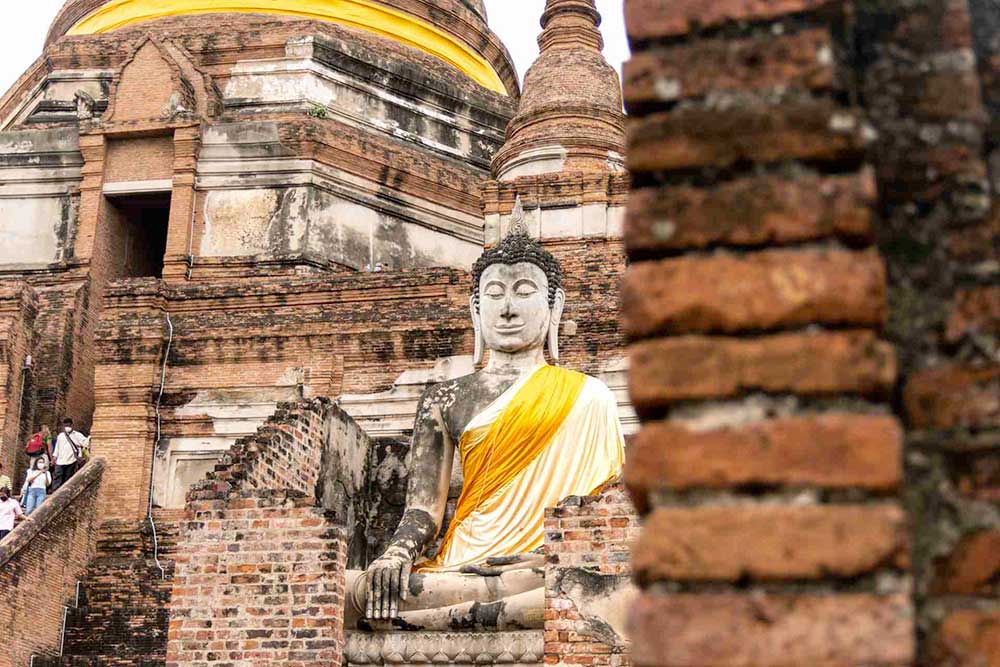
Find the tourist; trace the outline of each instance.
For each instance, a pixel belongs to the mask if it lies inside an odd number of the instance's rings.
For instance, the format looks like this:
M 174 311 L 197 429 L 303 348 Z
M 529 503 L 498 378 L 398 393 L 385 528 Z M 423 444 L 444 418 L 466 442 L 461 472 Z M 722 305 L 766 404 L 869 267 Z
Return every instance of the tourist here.
M 4 487 L 0 489 L 0 540 L 2 540 L 13 530 L 16 519 L 25 517 L 19 502 L 12 498 L 8 487 Z
M 10 491 L 12 487 L 10 477 L 4 474 L 3 473 L 3 464 L 4 463 L 0 462 L 0 489 L 6 489 Z
M 67 418 L 62 421 L 63 431 L 57 436 L 54 451 L 55 464 L 52 476 L 52 492 L 55 492 L 70 479 L 77 469 L 84 456 L 84 451 L 89 445 L 89 438 L 74 429 L 73 419 Z
M 43 425 L 39 432 L 35 433 L 29 440 L 25 449 L 26 453 L 30 458 L 30 463 L 29 468 L 34 469 L 37 459 L 45 457 L 47 465 L 51 466 L 53 455 L 51 431 L 47 425 Z
M 52 481 L 52 477 L 48 470 L 48 464 L 44 457 L 39 457 L 36 461 L 34 467 L 27 472 L 22 490 L 22 504 L 25 508 L 25 515 L 28 516 L 43 503 L 47 495 L 47 490 Z

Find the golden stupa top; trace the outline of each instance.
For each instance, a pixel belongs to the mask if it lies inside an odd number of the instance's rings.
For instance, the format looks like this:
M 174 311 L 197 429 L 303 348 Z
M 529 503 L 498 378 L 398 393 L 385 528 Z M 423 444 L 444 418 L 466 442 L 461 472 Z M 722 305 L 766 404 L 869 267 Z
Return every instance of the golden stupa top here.
M 64 35 L 89 35 L 103 33 L 161 18 L 218 13 L 240 13 L 274 15 L 331 22 L 370 32 L 420 50 L 449 63 L 486 88 L 502 94 L 511 93 L 494 63 L 475 45 L 478 40 L 472 35 L 465 37 L 461 30 L 447 29 L 432 18 L 444 10 L 455 18 L 455 24 L 469 26 L 476 32 L 488 32 L 482 0 L 420 0 L 416 3 L 404 3 L 397 0 L 68 0 L 57 17 L 49 36 L 49 42 Z M 425 4 L 428 11 L 420 11 Z

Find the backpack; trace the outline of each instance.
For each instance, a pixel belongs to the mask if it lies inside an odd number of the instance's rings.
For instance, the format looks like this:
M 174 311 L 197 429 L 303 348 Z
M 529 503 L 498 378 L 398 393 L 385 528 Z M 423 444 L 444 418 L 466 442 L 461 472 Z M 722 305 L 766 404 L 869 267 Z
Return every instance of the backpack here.
M 28 455 L 33 456 L 39 455 L 45 451 L 45 442 L 41 433 L 34 434 L 27 444 L 25 451 Z

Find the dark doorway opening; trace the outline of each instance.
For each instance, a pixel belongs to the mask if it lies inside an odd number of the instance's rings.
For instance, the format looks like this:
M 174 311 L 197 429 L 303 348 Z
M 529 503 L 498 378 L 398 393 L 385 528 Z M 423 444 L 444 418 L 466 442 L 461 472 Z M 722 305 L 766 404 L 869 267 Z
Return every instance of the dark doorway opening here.
M 107 199 L 109 203 L 107 219 L 111 242 L 111 279 L 142 277 L 162 277 L 167 240 L 171 197 L 169 192 L 148 194 L 121 196 Z

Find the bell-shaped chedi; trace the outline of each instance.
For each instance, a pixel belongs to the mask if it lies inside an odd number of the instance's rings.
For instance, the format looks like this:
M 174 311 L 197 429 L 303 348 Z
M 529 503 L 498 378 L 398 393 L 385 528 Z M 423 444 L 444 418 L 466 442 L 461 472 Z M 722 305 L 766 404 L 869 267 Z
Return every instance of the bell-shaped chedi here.
M 336 24 L 396 42 L 433 56 L 455 67 L 481 86 L 498 93 L 516 96 L 518 92 L 516 76 L 506 49 L 487 26 L 484 0 L 103 0 L 66 0 L 48 32 L 47 44 L 52 44 L 63 36 L 96 35 L 156 21 L 199 18 L 218 27 L 220 31 L 232 31 L 232 25 L 218 19 L 220 15 L 241 16 L 245 19 L 265 17 L 269 20 L 305 20 Z
M 614 172 L 623 170 L 624 120 L 619 76 L 602 55 L 603 39 L 599 29 L 601 18 L 593 0 L 548 0 L 541 21 L 543 31 L 539 38 L 541 54 L 526 74 L 519 111 L 508 127 L 506 143 L 493 160 L 494 177 L 502 181 L 518 177 L 565 171 Z

